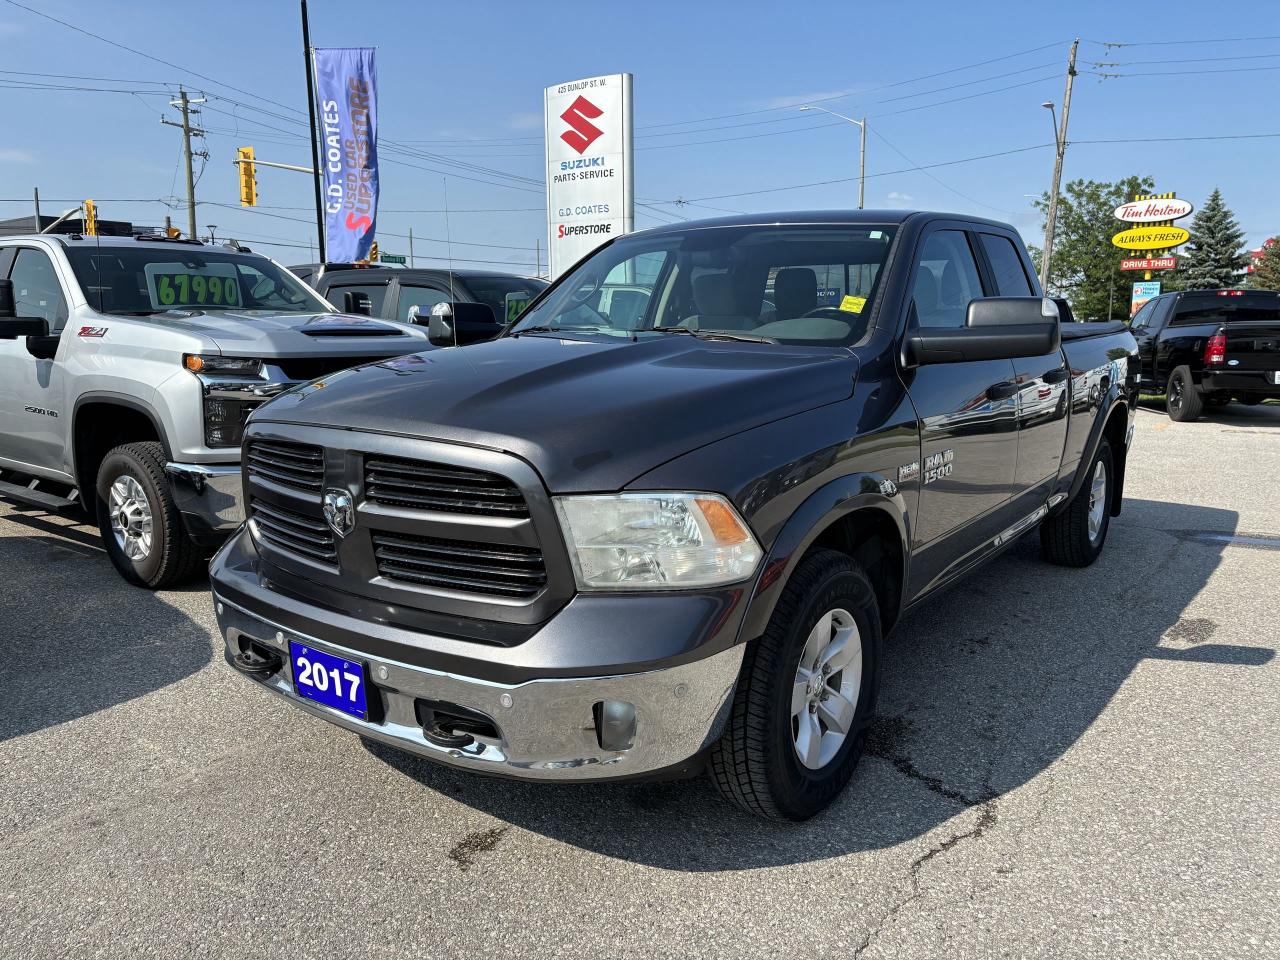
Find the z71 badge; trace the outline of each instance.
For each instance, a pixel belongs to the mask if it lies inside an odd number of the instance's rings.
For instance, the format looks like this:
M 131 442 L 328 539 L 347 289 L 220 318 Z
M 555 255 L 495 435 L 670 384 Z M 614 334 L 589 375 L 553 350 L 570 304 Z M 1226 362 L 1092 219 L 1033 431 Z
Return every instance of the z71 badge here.
M 954 458 L 953 449 L 946 449 L 925 458 L 924 483 L 928 484 L 952 474 L 953 468 L 952 462 Z

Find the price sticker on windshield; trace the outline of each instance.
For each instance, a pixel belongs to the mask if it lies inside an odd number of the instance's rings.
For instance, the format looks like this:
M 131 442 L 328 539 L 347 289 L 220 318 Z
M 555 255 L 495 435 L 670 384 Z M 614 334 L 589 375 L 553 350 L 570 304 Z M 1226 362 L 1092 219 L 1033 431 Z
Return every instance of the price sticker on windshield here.
M 861 313 L 867 301 L 865 297 L 845 295 L 840 304 L 839 309 L 844 312 Z
M 152 309 L 159 310 L 193 307 L 235 307 L 243 305 L 238 276 L 234 264 L 207 262 L 197 266 L 175 263 L 148 263 L 144 268 Z
M 510 323 L 518 318 L 533 298 L 526 292 L 510 292 L 505 295 L 505 306 L 506 322 Z

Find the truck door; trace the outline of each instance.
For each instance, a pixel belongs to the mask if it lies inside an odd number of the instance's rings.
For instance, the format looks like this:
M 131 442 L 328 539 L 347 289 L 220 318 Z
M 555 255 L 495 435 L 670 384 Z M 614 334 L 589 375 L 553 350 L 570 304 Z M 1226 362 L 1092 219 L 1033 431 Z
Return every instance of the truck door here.
M 921 440 L 921 460 L 915 466 L 920 480 L 919 504 L 913 528 L 913 558 L 909 591 L 912 598 L 977 559 L 1008 524 L 1006 509 L 1012 492 L 1017 455 L 1017 403 L 1014 364 L 1008 360 L 981 360 L 921 366 L 904 371 L 904 379 L 918 418 Z M 909 312 L 909 327 L 964 327 L 969 301 L 985 296 L 970 234 L 964 229 L 934 228 L 923 238 L 913 270 L 913 304 Z
M 1059 474 L 1067 434 L 1070 373 L 1061 348 L 1041 356 L 1018 357 L 1013 360 L 1017 395 L 1018 451 L 1013 486 L 1014 497 L 1026 494 L 1030 500 L 1046 499 Z M 979 236 L 987 274 L 986 286 L 999 296 L 1030 297 L 1040 295 L 1029 277 L 1030 262 L 1025 261 L 1011 237 L 1005 234 L 983 231 Z M 1036 503 L 1027 512 L 1035 509 Z
M 0 458 L 10 461 L 14 469 L 35 468 L 34 472 L 64 471 L 64 429 L 70 418 L 64 407 L 64 381 L 60 357 L 66 344 L 59 345 L 58 357 L 51 360 L 37 359 L 28 352 L 25 336 L 12 340 L 0 340 Z M 67 300 L 53 262 L 47 253 L 33 247 L 18 247 L 8 273 L 13 283 L 17 315 L 21 317 L 41 317 L 48 320 L 51 334 L 61 334 L 68 318 Z
M 1157 379 L 1156 348 L 1160 325 L 1157 321 L 1158 306 L 1164 298 L 1154 298 L 1143 305 L 1131 321 L 1130 329 L 1138 344 L 1139 364 L 1139 382 L 1151 392 L 1163 392 L 1165 384 Z

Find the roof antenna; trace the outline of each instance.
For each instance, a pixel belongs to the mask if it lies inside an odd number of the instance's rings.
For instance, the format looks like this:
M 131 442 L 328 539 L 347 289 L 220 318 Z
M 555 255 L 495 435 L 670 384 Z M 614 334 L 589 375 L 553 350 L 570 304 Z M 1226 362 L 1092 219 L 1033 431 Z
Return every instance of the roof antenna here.
M 455 300 L 451 248 L 451 238 L 447 190 L 447 178 L 442 178 L 444 204 L 443 202 L 446 234 L 447 271 L 448 269 L 450 299 L 451 303 Z

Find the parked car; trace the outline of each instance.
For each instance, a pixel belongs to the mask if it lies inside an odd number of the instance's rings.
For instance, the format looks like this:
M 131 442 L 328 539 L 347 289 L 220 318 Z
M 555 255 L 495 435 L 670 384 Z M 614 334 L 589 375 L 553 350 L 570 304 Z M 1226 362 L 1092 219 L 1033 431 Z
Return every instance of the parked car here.
M 243 519 L 240 497 L 240 449 L 244 422 L 252 408 L 293 385 L 357 364 L 430 348 L 423 328 L 340 314 L 282 267 L 267 258 L 238 249 L 153 237 L 36 236 L 0 238 L 0 498 L 55 511 L 82 506 L 95 516 L 110 560 L 129 581 L 153 588 L 175 583 L 202 567 L 207 557 Z
M 809 818 L 840 794 L 861 754 L 882 674 L 883 636 L 906 612 L 1036 530 L 1047 561 L 1081 567 L 1098 558 L 1121 501 L 1136 398 L 1135 342 L 1123 324 L 1060 324 L 1054 303 L 1041 297 L 1028 254 L 1010 225 L 929 212 L 857 212 L 747 216 L 664 227 L 611 240 L 566 274 L 512 327 L 490 342 L 361 367 L 278 397 L 254 413 L 245 436 L 248 524 L 214 557 L 210 575 L 228 663 L 302 710 L 367 737 L 473 772 L 562 781 L 686 775 L 707 767 L 723 795 L 762 817 Z M 638 323 L 633 302 L 605 307 L 603 292 L 618 275 L 648 289 Z M 819 305 L 818 273 L 875 278 L 857 294 L 840 284 L 835 305 Z M 430 336 L 446 343 L 469 338 L 435 317 Z
M 320 271 L 319 265 L 303 265 L 289 268 L 339 309 L 401 322 L 426 324 L 435 304 L 447 301 L 481 303 L 489 306 L 497 320 L 503 322 L 514 320 L 528 303 L 546 288 L 547 283 L 540 279 L 490 271 L 466 270 L 406 269 L 389 267 L 330 264 Z
M 1165 394 L 1168 416 L 1175 421 L 1197 420 L 1206 406 L 1221 406 L 1233 401 L 1253 406 L 1267 399 L 1280 399 L 1280 292 L 1237 289 L 1180 291 L 1162 295 L 1147 302 L 1133 318 L 1130 329 L 1138 342 L 1140 359 L 1139 382 L 1144 393 Z

